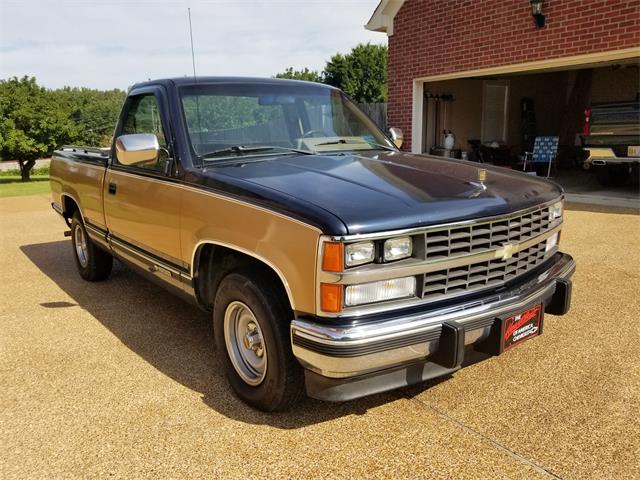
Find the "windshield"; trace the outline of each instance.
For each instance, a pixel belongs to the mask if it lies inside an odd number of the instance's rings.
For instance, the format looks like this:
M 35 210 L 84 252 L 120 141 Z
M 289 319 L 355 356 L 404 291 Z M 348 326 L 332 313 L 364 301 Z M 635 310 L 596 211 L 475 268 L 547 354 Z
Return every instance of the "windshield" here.
M 275 153 L 282 154 L 301 152 L 319 153 L 351 150 L 396 149 L 393 145 L 374 123 L 338 90 L 308 85 L 282 84 L 204 84 L 181 87 L 180 94 L 184 117 L 193 152 L 203 163 L 239 156 L 256 156 Z

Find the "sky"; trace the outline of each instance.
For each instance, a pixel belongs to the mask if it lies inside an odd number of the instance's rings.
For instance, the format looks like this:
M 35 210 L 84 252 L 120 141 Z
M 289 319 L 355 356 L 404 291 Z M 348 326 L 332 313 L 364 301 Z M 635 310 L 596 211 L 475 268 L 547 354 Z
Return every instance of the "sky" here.
M 134 83 L 152 78 L 192 75 L 192 65 L 187 8 L 191 9 L 197 75 L 273 76 L 289 67 L 322 70 L 327 60 L 337 52 L 348 53 L 356 44 L 368 42 L 386 44 L 386 34 L 366 31 L 364 26 L 378 4 L 378 0 L 172 0 L 165 1 L 133 0 L 0 0 L 0 78 L 28 75 L 36 77 L 38 83 L 47 87 L 80 86 L 103 89 L 126 88 Z

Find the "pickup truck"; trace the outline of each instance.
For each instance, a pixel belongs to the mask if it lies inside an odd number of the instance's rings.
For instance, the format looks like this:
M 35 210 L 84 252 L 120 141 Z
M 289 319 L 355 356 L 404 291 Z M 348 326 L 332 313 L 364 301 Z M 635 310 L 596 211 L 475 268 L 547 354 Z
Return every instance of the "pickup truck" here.
M 622 186 L 632 177 L 637 178 L 640 165 L 640 101 L 633 102 L 622 102 L 592 105 L 585 112 L 585 122 L 582 138 L 583 149 L 589 154 L 584 165 L 586 169 L 594 168 L 598 181 L 604 186 Z
M 344 401 L 451 374 L 461 368 L 472 349 L 495 356 L 543 333 L 544 314 L 563 315 L 569 310 L 574 260 L 558 250 L 563 219 L 563 192 L 557 184 L 520 173 L 459 160 L 401 152 L 402 133 L 396 128 L 385 134 L 338 89 L 320 84 L 288 80 L 197 77 L 149 81 L 130 88 L 109 148 L 64 147 L 54 153 L 51 165 L 52 208 L 66 220 L 79 275 L 90 282 L 108 278 L 115 258 L 211 313 L 215 347 L 233 390 L 247 403 L 265 411 L 285 410 L 303 393 L 327 401 Z

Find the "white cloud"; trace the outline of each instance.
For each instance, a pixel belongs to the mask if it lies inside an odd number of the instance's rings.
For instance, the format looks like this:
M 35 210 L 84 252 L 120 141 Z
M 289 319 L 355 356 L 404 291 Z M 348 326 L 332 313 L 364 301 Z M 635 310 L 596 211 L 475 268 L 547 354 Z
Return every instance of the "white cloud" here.
M 91 0 L 25 1 L 3 0 L 0 9 L 0 78 L 27 75 L 35 76 L 41 84 L 53 88 L 65 85 L 101 88 L 125 88 L 133 83 L 151 78 L 188 75 L 192 72 L 188 27 L 187 6 L 191 7 L 198 75 L 272 76 L 288 67 L 322 69 L 327 59 L 338 51 L 345 53 L 359 42 L 385 43 L 386 35 L 366 31 L 363 27 L 379 0 L 233 0 L 155 1 Z

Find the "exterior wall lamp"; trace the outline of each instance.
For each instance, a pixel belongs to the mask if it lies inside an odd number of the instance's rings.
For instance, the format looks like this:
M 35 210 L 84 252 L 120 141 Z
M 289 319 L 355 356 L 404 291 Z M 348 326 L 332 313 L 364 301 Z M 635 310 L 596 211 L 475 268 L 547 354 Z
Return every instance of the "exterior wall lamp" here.
M 535 24 L 537 28 L 542 28 L 545 24 L 545 15 L 542 13 L 544 0 L 530 0 L 530 4 L 532 11 L 532 15 L 534 19 Z

